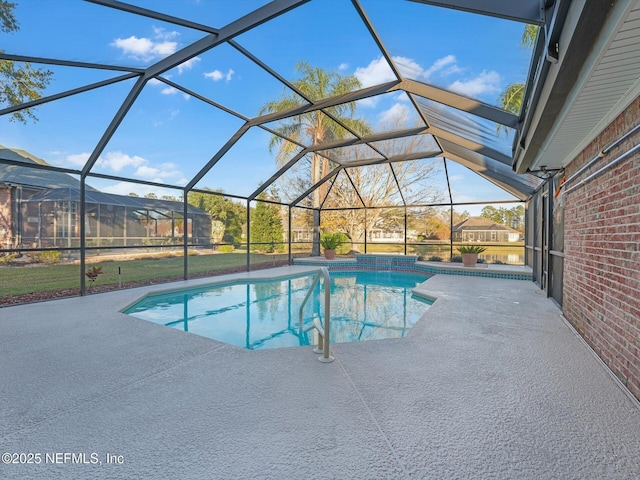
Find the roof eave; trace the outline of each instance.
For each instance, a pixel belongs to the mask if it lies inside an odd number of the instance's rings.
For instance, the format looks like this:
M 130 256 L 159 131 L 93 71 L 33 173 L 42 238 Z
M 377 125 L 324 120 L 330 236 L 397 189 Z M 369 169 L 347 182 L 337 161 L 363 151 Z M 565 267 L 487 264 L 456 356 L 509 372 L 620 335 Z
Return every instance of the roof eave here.
M 603 29 L 616 3 L 604 0 L 591 0 L 587 2 L 572 2 L 566 11 L 566 18 L 562 19 L 562 27 L 558 39 L 558 62 L 553 64 L 551 59 L 545 60 L 546 64 L 543 68 L 547 72 L 539 76 L 534 86 L 534 101 L 526 114 L 523 122 L 524 126 L 518 139 L 514 156 L 513 168 L 516 173 L 521 174 L 530 170 L 558 119 L 575 86 L 581 71 L 589 57 L 600 33 Z M 561 11 L 559 15 L 565 16 Z

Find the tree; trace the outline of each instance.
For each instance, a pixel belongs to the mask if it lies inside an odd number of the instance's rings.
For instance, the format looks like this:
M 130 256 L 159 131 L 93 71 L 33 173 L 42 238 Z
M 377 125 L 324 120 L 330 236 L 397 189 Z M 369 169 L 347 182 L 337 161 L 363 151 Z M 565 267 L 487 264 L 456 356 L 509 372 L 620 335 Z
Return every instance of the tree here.
M 211 193 L 195 192 L 189 192 L 188 197 L 188 203 L 202 210 L 206 211 L 211 215 L 212 223 L 212 243 L 240 243 L 242 240 L 242 228 L 246 220 L 246 208 L 242 203 L 233 201 L 222 195 L 223 191 L 211 191 Z
M 497 223 L 499 223 L 520 231 L 524 231 L 524 224 L 525 208 L 521 205 L 519 205 L 510 209 L 504 207 L 496 208 L 490 205 L 483 208 L 481 212 L 481 216 L 489 219 Z
M 458 212 L 454 209 L 453 211 L 452 220 L 452 225 L 455 226 L 470 218 L 471 217 L 470 213 L 466 210 L 465 209 L 462 213 Z M 444 214 L 447 219 L 450 218 L 451 213 L 451 209 L 446 209 Z
M 448 240 L 450 237 L 450 228 L 447 221 L 447 224 L 443 220 L 436 216 L 431 216 L 426 219 L 423 224 L 422 229 L 424 233 L 422 233 L 424 240 Z
M 279 206 L 263 201 L 267 197 L 264 192 L 257 197 L 257 202 L 256 207 L 252 210 L 250 233 L 251 251 L 263 251 L 267 253 L 279 252 L 283 251 L 284 231 Z
M 297 142 L 305 145 L 314 146 L 328 142 L 345 138 L 351 135 L 348 131 L 318 109 L 285 120 L 275 130 L 278 134 L 271 137 L 269 147 L 271 151 L 277 148 L 276 161 L 279 166 L 284 165 L 299 149 Z M 309 99 L 315 101 L 347 93 L 361 88 L 360 81 L 354 76 L 344 76 L 336 72 L 330 72 L 318 67 L 313 67 L 304 61 L 295 66 L 301 77 L 292 84 Z M 325 110 L 358 135 L 365 135 L 370 132 L 370 128 L 365 121 L 355 117 L 356 102 L 347 102 Z M 330 167 L 329 159 L 315 150 L 310 156 L 309 167 L 306 171 L 304 181 L 299 183 L 297 191 L 298 195 L 311 186 L 317 183 L 328 174 Z M 273 113 L 302 105 L 302 99 L 296 94 L 285 92 L 280 99 L 266 103 L 261 109 L 260 114 Z M 319 255 L 319 209 L 327 188 L 326 184 L 313 191 L 312 198 L 312 205 L 315 210 L 314 219 L 314 243 L 312 255 Z M 307 185 L 304 189 L 300 185 Z
M 484 207 L 481 211 L 481 216 L 485 218 L 489 219 L 497 223 L 503 223 L 504 219 L 502 215 L 502 212 L 494 207 L 489 205 Z
M 334 180 L 329 196 L 325 203 L 324 208 L 351 208 L 343 210 L 323 210 L 323 225 L 329 230 L 346 232 L 355 244 L 364 242 L 364 227 L 366 223 L 368 229 L 377 228 L 400 231 L 404 230 L 404 204 L 428 204 L 441 203 L 444 194 L 432 180 L 441 172 L 442 161 L 422 160 L 394 162 L 390 164 L 369 165 L 348 168 Z M 392 157 L 407 154 L 424 152 L 426 157 L 433 148 L 427 136 L 412 136 L 387 142 L 379 147 Z M 406 124 L 406 118 L 400 115 L 390 121 L 390 125 L 382 128 L 386 130 L 395 130 Z M 365 159 L 368 151 L 365 146 L 355 154 L 355 160 Z M 353 207 L 392 207 L 397 205 L 402 208 L 367 208 L 366 215 L 362 209 L 353 209 Z
M 14 106 L 41 98 L 41 93 L 51 81 L 52 72 L 42 68 L 33 68 L 29 62 L 22 63 L 5 60 L 0 60 L 0 105 L 7 104 Z M 13 11 L 17 4 L 4 0 L 0 0 L 0 32 L 11 33 L 19 30 L 19 25 Z M 33 112 L 33 107 L 13 112 L 9 120 L 16 120 L 26 124 L 28 119 L 38 121 Z
M 533 47 L 537 38 L 539 27 L 533 24 L 526 24 L 521 39 L 521 45 L 524 47 L 529 48 Z
M 525 84 L 520 82 L 516 82 L 508 85 L 500 95 L 497 102 L 500 107 L 514 114 L 519 115 L 522 107 L 524 98 Z M 537 36 L 539 28 L 536 25 L 526 24 L 521 39 L 521 45 L 526 48 L 530 49 L 534 46 Z M 499 133 L 505 129 L 504 125 L 498 124 L 497 131 Z

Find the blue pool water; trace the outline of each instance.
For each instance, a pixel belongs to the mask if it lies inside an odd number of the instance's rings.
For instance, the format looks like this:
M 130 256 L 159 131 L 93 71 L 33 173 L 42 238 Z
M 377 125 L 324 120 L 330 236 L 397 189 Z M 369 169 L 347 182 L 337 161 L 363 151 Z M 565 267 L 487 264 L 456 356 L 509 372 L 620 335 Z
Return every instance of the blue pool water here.
M 209 286 L 148 296 L 127 309 L 124 313 L 150 321 L 249 349 L 274 348 L 313 344 L 313 331 L 301 332 L 299 326 L 299 308 L 313 280 L 313 274 L 275 280 Z M 335 343 L 403 337 L 427 309 L 430 303 L 412 295 L 411 289 L 429 277 L 425 275 L 394 272 L 351 272 L 331 272 L 331 342 Z M 302 312 L 305 324 L 311 323 L 314 317 L 324 318 L 324 285 L 321 281 Z

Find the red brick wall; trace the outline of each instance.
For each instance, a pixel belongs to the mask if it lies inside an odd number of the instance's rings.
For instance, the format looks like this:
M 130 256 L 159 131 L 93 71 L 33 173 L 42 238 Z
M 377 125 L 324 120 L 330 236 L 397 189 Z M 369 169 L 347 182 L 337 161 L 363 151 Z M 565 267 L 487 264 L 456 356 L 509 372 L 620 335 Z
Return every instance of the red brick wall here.
M 6 241 L 12 237 L 11 226 L 12 220 L 11 215 L 12 211 L 11 206 L 11 188 L 1 185 L 0 186 L 0 250 L 5 248 L 13 246 Z
M 564 299 L 563 308 L 565 316 L 618 377 L 636 397 L 640 398 L 640 154 L 636 153 L 603 173 L 588 183 L 565 194 L 565 228 Z M 606 146 L 640 123 L 640 96 L 580 154 L 566 169 L 567 178 L 595 156 Z M 605 165 L 640 142 L 640 134 L 638 132 L 580 176 L 579 180 Z

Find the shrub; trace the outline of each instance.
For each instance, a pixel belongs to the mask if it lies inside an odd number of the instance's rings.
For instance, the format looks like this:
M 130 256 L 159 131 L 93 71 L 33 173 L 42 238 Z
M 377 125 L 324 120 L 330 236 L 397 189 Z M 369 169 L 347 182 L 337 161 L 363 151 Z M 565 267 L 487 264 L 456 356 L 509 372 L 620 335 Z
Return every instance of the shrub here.
M 34 260 L 38 263 L 42 263 L 50 265 L 59 263 L 61 258 L 61 252 L 57 250 L 49 250 L 45 251 L 39 252 L 34 255 Z
M 458 252 L 462 254 L 471 253 L 479 254 L 485 251 L 487 247 L 483 247 L 478 245 L 465 245 L 467 246 L 463 246 L 457 247 Z
M 85 274 L 88 278 L 90 282 L 90 287 L 93 286 L 99 275 L 103 273 L 102 267 L 93 266 L 89 268 L 88 268 Z
M 439 256 L 437 256 L 433 255 L 435 256 L 430 256 L 428 259 L 428 261 L 435 262 L 441 262 L 444 260 Z
M 491 263 L 498 265 L 506 265 L 506 263 L 500 260 L 495 260 Z
M 217 248 L 217 250 L 218 252 L 223 253 L 232 253 L 234 250 L 234 246 L 232 245 L 222 245 Z
M 13 253 L 9 253 L 0 257 L 0 265 L 7 264 L 11 262 L 16 258 L 17 258 L 17 254 Z
M 462 261 L 462 256 L 460 255 L 453 255 L 451 258 L 451 262 L 454 263 L 461 263 Z
M 320 245 L 325 249 L 335 250 L 336 249 L 349 241 L 349 237 L 345 234 L 341 232 L 334 233 L 330 233 L 322 234 L 320 240 Z

